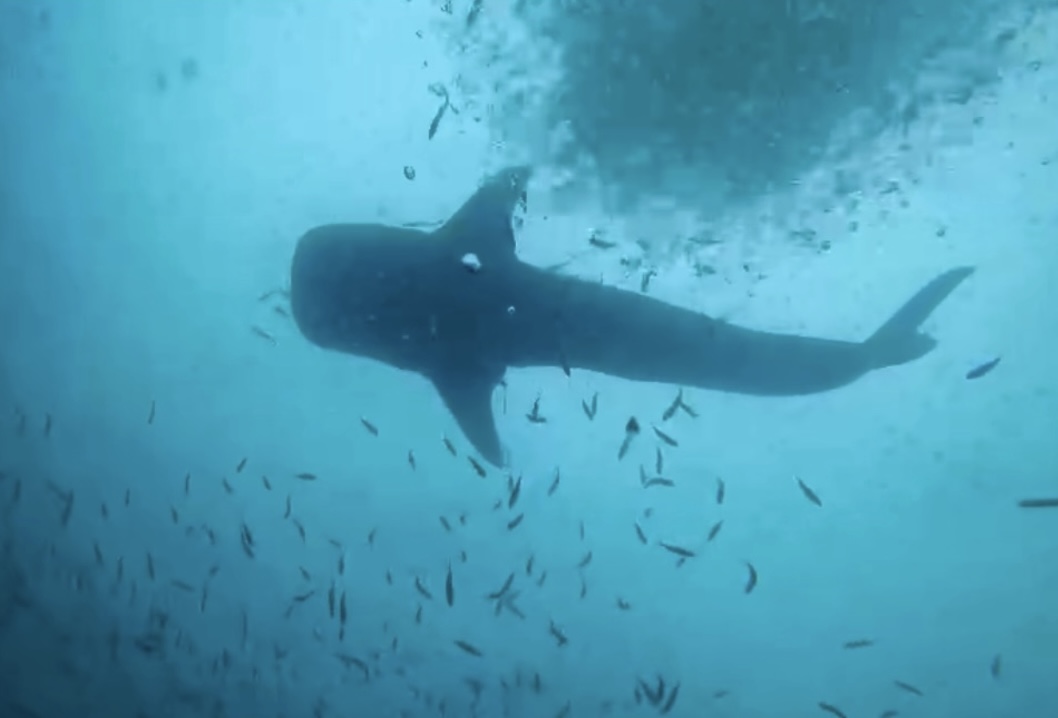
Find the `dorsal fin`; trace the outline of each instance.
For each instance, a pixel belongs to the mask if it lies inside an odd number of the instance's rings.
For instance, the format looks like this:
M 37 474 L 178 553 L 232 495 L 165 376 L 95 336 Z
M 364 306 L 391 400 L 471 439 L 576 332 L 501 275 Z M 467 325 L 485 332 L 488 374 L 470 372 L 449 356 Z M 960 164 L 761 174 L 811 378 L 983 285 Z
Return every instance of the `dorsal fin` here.
M 529 167 L 510 167 L 492 175 L 437 232 L 443 240 L 451 243 L 460 254 L 475 253 L 484 264 L 515 259 L 515 246 L 511 223 L 513 210 L 520 203 L 524 204 L 526 197 L 526 187 L 530 174 Z

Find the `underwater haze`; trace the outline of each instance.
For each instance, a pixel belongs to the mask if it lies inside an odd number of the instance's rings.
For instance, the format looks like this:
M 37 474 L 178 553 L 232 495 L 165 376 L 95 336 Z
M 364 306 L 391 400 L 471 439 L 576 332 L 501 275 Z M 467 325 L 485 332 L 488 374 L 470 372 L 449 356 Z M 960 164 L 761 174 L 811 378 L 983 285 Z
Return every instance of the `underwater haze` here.
M 176 0 L 79 2 L 0 0 L 0 717 L 521 717 L 912 718 L 1058 715 L 1058 121 L 1058 9 L 1053 2 L 886 3 L 791 0 L 656 3 L 492 0 Z M 837 390 L 774 398 L 623 379 L 575 367 L 511 369 L 491 399 L 508 464 L 484 462 L 427 379 L 376 360 L 314 347 L 291 316 L 291 260 L 300 237 L 313 227 L 345 221 L 434 230 L 489 177 L 515 164 L 534 167 L 513 231 L 521 261 L 759 330 L 861 342 L 929 280 L 957 266 L 976 269 L 923 324 L 938 346 L 919 360 L 875 371 Z M 778 375 L 792 358 L 769 356 Z

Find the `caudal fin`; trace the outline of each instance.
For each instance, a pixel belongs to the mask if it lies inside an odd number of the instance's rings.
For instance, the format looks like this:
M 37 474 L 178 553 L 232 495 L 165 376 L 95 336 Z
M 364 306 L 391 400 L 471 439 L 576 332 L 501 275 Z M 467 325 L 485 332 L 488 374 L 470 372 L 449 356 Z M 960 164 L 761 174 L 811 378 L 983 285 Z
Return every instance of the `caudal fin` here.
M 936 339 L 919 331 L 922 324 L 959 285 L 974 272 L 974 267 L 960 267 L 948 271 L 934 279 L 919 291 L 908 301 L 865 342 L 875 366 L 880 367 L 902 364 L 915 360 L 929 353 L 936 345 Z

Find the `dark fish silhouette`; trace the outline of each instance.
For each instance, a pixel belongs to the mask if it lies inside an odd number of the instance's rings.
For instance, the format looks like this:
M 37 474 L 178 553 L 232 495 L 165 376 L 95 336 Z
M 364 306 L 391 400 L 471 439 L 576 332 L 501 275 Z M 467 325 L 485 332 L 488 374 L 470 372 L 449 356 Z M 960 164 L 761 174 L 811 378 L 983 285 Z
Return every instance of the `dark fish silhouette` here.
M 291 305 L 299 329 L 310 342 L 324 348 L 371 358 L 430 379 L 473 447 L 489 462 L 500 467 L 505 461 L 492 410 L 492 392 L 509 367 L 547 367 L 590 370 L 631 380 L 663 383 L 755 395 L 803 395 L 845 386 L 873 370 L 913 361 L 931 352 L 936 342 L 918 328 L 935 309 L 974 269 L 965 267 L 951 270 L 929 282 L 866 341 L 853 342 L 765 332 L 737 326 L 644 295 L 544 270 L 521 262 L 516 255 L 510 214 L 524 200 L 529 169 L 509 168 L 490 178 L 443 226 L 431 233 L 406 228 L 365 224 L 339 224 L 316 227 L 299 239 L 291 267 Z

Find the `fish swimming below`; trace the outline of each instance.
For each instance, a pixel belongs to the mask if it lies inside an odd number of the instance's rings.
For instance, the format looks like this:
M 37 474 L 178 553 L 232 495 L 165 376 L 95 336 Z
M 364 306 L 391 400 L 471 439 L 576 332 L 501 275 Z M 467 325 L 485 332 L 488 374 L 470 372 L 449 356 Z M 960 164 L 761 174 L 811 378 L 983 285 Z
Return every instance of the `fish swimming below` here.
M 525 200 L 529 169 L 508 168 L 488 179 L 444 225 L 432 232 L 374 224 L 330 224 L 311 229 L 299 239 L 291 265 L 291 311 L 303 336 L 318 347 L 376 360 L 431 381 L 464 434 L 484 459 L 498 467 L 507 463 L 493 413 L 492 393 L 509 368 L 534 367 L 589 370 L 634 381 L 654 382 L 758 396 L 791 396 L 822 392 L 846 386 L 872 371 L 916 361 L 934 349 L 935 340 L 919 330 L 924 321 L 974 270 L 967 266 L 946 271 L 925 285 L 865 341 L 848 341 L 760 331 L 733 324 L 641 294 L 556 273 L 524 263 L 516 256 L 511 214 Z

